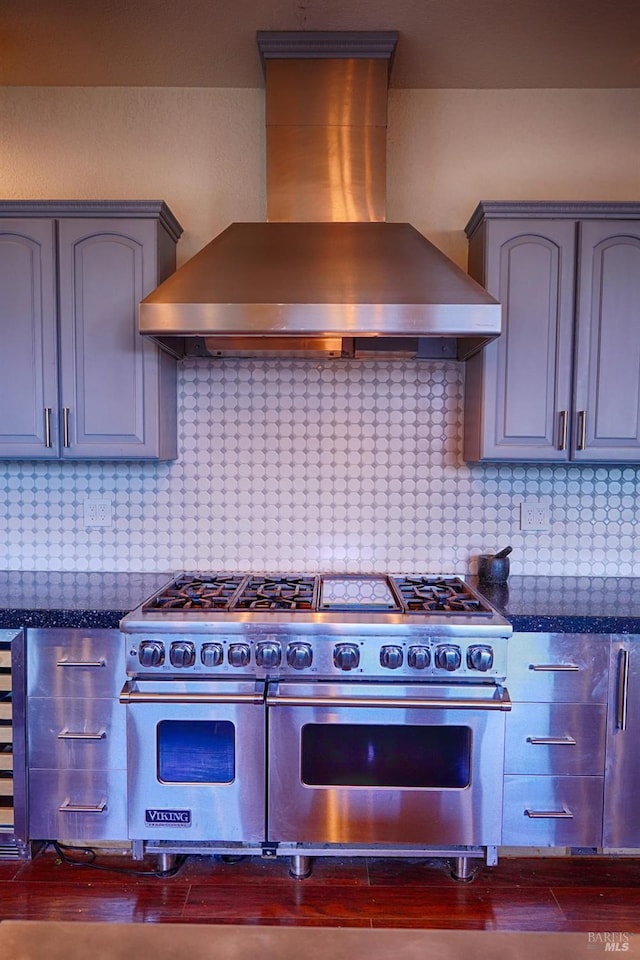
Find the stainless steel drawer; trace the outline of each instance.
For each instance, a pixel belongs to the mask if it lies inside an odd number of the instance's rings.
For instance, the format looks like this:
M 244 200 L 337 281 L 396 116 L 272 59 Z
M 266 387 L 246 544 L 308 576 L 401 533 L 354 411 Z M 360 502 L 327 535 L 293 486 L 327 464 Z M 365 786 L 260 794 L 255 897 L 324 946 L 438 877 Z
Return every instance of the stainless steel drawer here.
M 125 676 L 125 638 L 118 630 L 43 629 L 27 631 L 27 696 L 32 697 L 117 697 Z
M 27 720 L 28 728 L 28 764 L 30 768 L 95 769 L 126 768 L 126 709 L 117 700 L 102 698 L 30 698 Z
M 554 776 L 603 776 L 605 762 L 606 704 L 544 703 L 513 703 L 512 710 L 506 720 L 505 773 Z
M 609 635 L 522 633 L 516 633 L 508 640 L 508 688 L 512 701 L 593 702 L 606 703 L 607 697 L 609 658 Z
M 59 839 L 63 841 L 112 840 L 127 840 L 126 803 L 126 770 L 104 771 L 50 770 L 36 770 L 29 773 L 29 840 Z
M 602 846 L 603 777 L 529 777 L 505 776 L 504 781 L 503 825 L 502 844 L 514 846 Z

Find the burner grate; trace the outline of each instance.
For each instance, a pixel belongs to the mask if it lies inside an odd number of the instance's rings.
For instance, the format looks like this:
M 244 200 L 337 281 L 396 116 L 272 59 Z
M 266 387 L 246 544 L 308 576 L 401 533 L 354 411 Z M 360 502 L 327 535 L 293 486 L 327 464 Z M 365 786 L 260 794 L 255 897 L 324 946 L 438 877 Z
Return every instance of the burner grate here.
M 316 577 L 286 576 L 275 576 L 273 577 L 251 577 L 247 582 L 233 604 L 233 609 L 266 610 L 315 610 L 316 588 Z
M 231 600 L 245 577 L 241 576 L 210 574 L 212 575 L 186 575 L 179 577 L 168 587 L 146 604 L 143 609 L 156 611 L 187 610 L 227 610 Z
M 473 614 L 491 614 L 491 610 L 479 597 L 472 593 L 463 581 L 457 578 L 448 578 L 417 576 L 409 576 L 404 578 L 395 578 L 394 583 L 408 612 L 428 613 L 435 612 Z

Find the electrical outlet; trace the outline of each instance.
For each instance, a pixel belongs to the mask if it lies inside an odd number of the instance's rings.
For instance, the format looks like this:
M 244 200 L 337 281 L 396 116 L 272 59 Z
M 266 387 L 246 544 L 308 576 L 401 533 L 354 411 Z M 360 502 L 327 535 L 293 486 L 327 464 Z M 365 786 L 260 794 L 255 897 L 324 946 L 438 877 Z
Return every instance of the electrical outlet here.
M 527 500 L 520 503 L 520 530 L 527 530 L 548 531 L 550 526 L 550 515 L 548 505 L 536 500 Z
M 90 499 L 86 498 L 84 502 L 84 522 L 85 526 L 99 526 L 110 527 L 112 524 L 112 514 L 111 501 L 107 499 Z

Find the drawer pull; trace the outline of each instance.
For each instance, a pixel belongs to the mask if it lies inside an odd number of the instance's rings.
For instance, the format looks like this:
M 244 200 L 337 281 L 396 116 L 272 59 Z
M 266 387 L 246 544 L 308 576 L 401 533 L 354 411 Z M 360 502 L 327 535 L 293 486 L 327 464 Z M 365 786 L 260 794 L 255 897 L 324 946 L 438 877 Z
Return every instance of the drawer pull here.
M 56 662 L 58 667 L 82 667 L 97 668 L 106 666 L 106 659 L 100 659 L 96 661 L 75 661 L 67 659 L 62 659 Z
M 528 737 L 526 742 L 536 745 L 576 745 L 577 741 L 573 738 L 569 736 L 564 737 Z
M 574 815 L 571 811 L 563 807 L 562 810 L 550 811 L 538 811 L 526 809 L 524 812 L 526 816 L 532 819 L 572 819 Z
M 575 672 L 580 670 L 579 666 L 575 664 L 530 664 L 528 669 L 538 672 Z
M 58 739 L 83 740 L 100 740 L 106 738 L 106 731 L 102 730 L 95 733 L 87 732 L 78 732 L 66 730 L 62 730 L 57 736 Z
M 67 800 L 57 809 L 62 813 L 102 813 L 106 808 L 106 800 L 103 800 L 94 805 L 90 804 L 77 804 Z

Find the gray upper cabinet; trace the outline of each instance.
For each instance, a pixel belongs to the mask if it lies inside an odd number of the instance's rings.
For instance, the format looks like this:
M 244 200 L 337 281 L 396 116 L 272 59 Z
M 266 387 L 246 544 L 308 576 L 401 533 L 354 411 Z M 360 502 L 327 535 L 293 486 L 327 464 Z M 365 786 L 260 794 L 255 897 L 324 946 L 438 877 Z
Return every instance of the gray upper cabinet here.
M 0 330 L 3 339 L 0 357 L 0 457 L 7 459 L 171 459 L 177 457 L 176 400 L 176 360 L 137 333 L 137 303 L 175 269 L 175 246 L 182 229 L 164 203 L 153 201 L 129 202 L 4 202 L 0 203 Z
M 466 363 L 464 458 L 470 461 L 587 461 L 632 462 L 640 460 L 640 203 L 481 203 L 468 225 L 470 273 L 503 304 L 503 334 Z
M 57 349 L 55 251 L 55 222 L 46 220 L 1 220 L 0 226 L 0 330 L 2 341 L 0 352 L 0 454 L 4 457 L 56 457 L 59 451 L 48 441 L 51 433 L 51 414 L 57 407 Z

